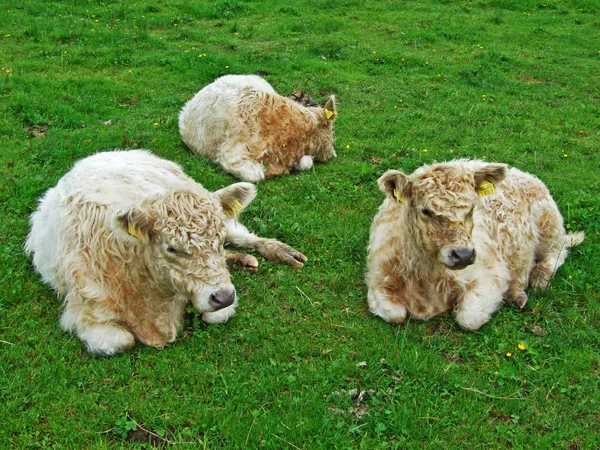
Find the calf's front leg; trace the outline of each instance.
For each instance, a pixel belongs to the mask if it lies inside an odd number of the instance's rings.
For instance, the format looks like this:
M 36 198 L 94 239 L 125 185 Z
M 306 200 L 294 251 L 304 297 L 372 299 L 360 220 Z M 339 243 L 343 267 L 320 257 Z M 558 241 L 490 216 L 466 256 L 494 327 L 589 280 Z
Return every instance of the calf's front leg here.
M 117 323 L 114 317 L 102 308 L 102 301 L 94 300 L 94 301 L 84 298 L 77 293 L 71 291 L 66 298 L 66 306 L 61 317 L 61 327 L 66 331 L 75 333 L 85 344 L 89 352 L 105 356 L 111 355 L 122 352 L 135 346 L 135 339 L 133 334 L 125 327 Z
M 465 293 L 463 299 L 459 302 L 454 311 L 455 319 L 460 326 L 469 330 L 477 330 L 490 319 L 492 314 L 502 305 L 504 293 L 507 289 L 503 289 L 490 279 L 485 278 L 479 280 L 478 285 L 471 290 Z
M 309 155 L 305 155 L 295 164 L 294 169 L 298 171 L 305 171 L 311 169 L 313 165 L 313 157 Z
M 235 252 L 230 250 L 226 250 L 226 260 L 229 267 L 234 268 L 239 268 L 243 270 L 247 270 L 255 273 L 258 269 L 259 264 L 257 259 L 254 256 L 243 253 Z
M 386 289 L 383 289 L 379 287 L 370 287 L 368 291 L 368 300 L 369 310 L 375 315 L 380 317 L 387 322 L 392 323 L 403 324 L 407 317 L 408 312 L 406 306 L 396 297 Z
M 249 248 L 255 250 L 268 260 L 278 263 L 291 265 L 298 268 L 302 267 L 307 260 L 307 257 L 290 246 L 284 243 L 274 239 L 268 239 L 259 237 L 252 233 L 243 225 L 232 219 L 226 222 L 227 232 L 226 241 L 238 247 Z

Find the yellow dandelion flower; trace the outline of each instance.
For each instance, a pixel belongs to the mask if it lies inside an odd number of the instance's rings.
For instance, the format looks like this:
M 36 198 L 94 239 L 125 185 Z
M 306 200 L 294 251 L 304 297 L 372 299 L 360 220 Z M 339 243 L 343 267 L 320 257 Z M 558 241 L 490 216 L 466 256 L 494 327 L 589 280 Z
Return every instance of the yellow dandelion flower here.
M 394 109 L 397 109 L 397 105 L 394 105 Z
M 511 352 L 507 352 L 506 354 L 507 355 L 505 356 L 510 358 L 512 355 L 512 353 Z
M 349 143 L 348 145 L 347 143 L 346 148 L 349 149 L 350 147 Z
M 157 122 L 156 122 L 152 125 L 157 126 L 160 124 Z
M 230 69 L 228 68 L 231 66 L 227 65 L 225 67 L 226 69 Z
M 565 158 L 569 157 L 568 156 L 568 154 L 564 153 L 563 156 Z
M 519 350 L 523 351 L 527 348 L 526 347 L 524 344 L 520 343 L 518 345 Z

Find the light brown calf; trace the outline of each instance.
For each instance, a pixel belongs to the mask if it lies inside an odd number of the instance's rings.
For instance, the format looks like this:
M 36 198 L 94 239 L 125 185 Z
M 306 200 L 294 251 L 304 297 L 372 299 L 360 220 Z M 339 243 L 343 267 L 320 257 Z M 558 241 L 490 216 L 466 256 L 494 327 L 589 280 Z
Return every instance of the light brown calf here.
M 336 156 L 333 140 L 333 123 L 337 115 L 334 96 L 330 97 L 324 107 L 304 105 L 311 103 L 311 99 L 299 90 L 290 98 L 281 96 L 263 79 L 254 75 L 227 75 L 216 80 L 198 92 L 183 108 L 179 117 L 179 129 L 183 140 L 193 152 L 208 157 L 217 162 L 229 173 L 244 180 L 254 182 L 288 173 L 292 170 L 309 170 L 315 161 L 325 161 Z
M 488 164 L 480 161 L 456 160 L 451 162 L 422 167 L 409 176 L 394 170 L 387 171 L 378 181 L 380 188 L 387 196 L 372 224 L 369 249 L 367 281 L 369 309 L 388 322 L 403 323 L 409 314 L 414 318 L 426 320 L 445 311 L 453 310 L 458 324 L 469 329 L 477 329 L 487 322 L 505 299 L 522 308 L 528 300 L 525 290 L 528 285 L 541 289 L 547 288 L 553 273 L 564 263 L 568 248 L 583 242 L 583 233 L 565 234 L 562 217 L 546 186 L 534 176 L 502 164 Z

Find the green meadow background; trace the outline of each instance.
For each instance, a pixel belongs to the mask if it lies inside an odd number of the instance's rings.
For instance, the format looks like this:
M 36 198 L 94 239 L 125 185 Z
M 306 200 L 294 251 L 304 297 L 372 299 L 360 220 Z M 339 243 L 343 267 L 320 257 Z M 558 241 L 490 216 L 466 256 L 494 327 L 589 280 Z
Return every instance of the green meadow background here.
M 251 1 L 115 0 L 1 0 L 0 15 L 0 448 L 224 448 L 291 449 L 536 448 L 597 449 L 600 445 L 600 335 L 599 274 L 600 3 L 596 0 L 546 0 L 400 1 L 348 0 Z M 190 310 L 177 342 L 161 351 L 139 345 L 132 351 L 109 359 L 88 355 L 79 340 L 58 328 L 61 302 L 34 271 L 23 250 L 30 215 L 40 195 L 58 181 L 77 160 L 107 148 L 145 148 L 174 161 L 210 190 L 236 181 L 211 162 L 192 156 L 178 137 L 178 110 L 200 89 L 220 75 L 260 73 L 283 95 L 302 88 L 320 103 L 335 93 L 339 115 L 334 128 L 338 158 L 309 171 L 261 183 L 258 197 L 241 217 L 245 224 L 260 235 L 282 239 L 307 255 L 310 261 L 300 271 L 262 261 L 259 273 L 233 273 L 240 300 L 238 314 L 226 325 L 207 326 Z M 369 225 L 383 198 L 375 181 L 388 168 L 411 171 L 425 163 L 455 158 L 475 158 L 504 162 L 537 175 L 550 187 L 570 231 L 586 231 L 586 241 L 572 252 L 546 292 L 532 293 L 524 311 L 505 306 L 478 332 L 462 332 L 448 315 L 399 327 L 382 322 L 367 312 L 364 274 Z

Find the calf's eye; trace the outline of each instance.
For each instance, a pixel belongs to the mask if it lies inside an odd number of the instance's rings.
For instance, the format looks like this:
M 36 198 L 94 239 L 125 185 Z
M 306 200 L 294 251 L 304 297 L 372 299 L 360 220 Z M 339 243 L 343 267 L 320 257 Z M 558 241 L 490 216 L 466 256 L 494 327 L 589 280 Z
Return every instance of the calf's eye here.
M 177 255 L 178 253 L 178 251 L 174 248 L 170 246 L 168 246 L 167 249 L 168 252 L 174 255 Z
M 426 208 L 422 208 L 421 211 L 423 214 L 424 215 L 428 217 L 434 217 L 434 213 L 430 210 Z

